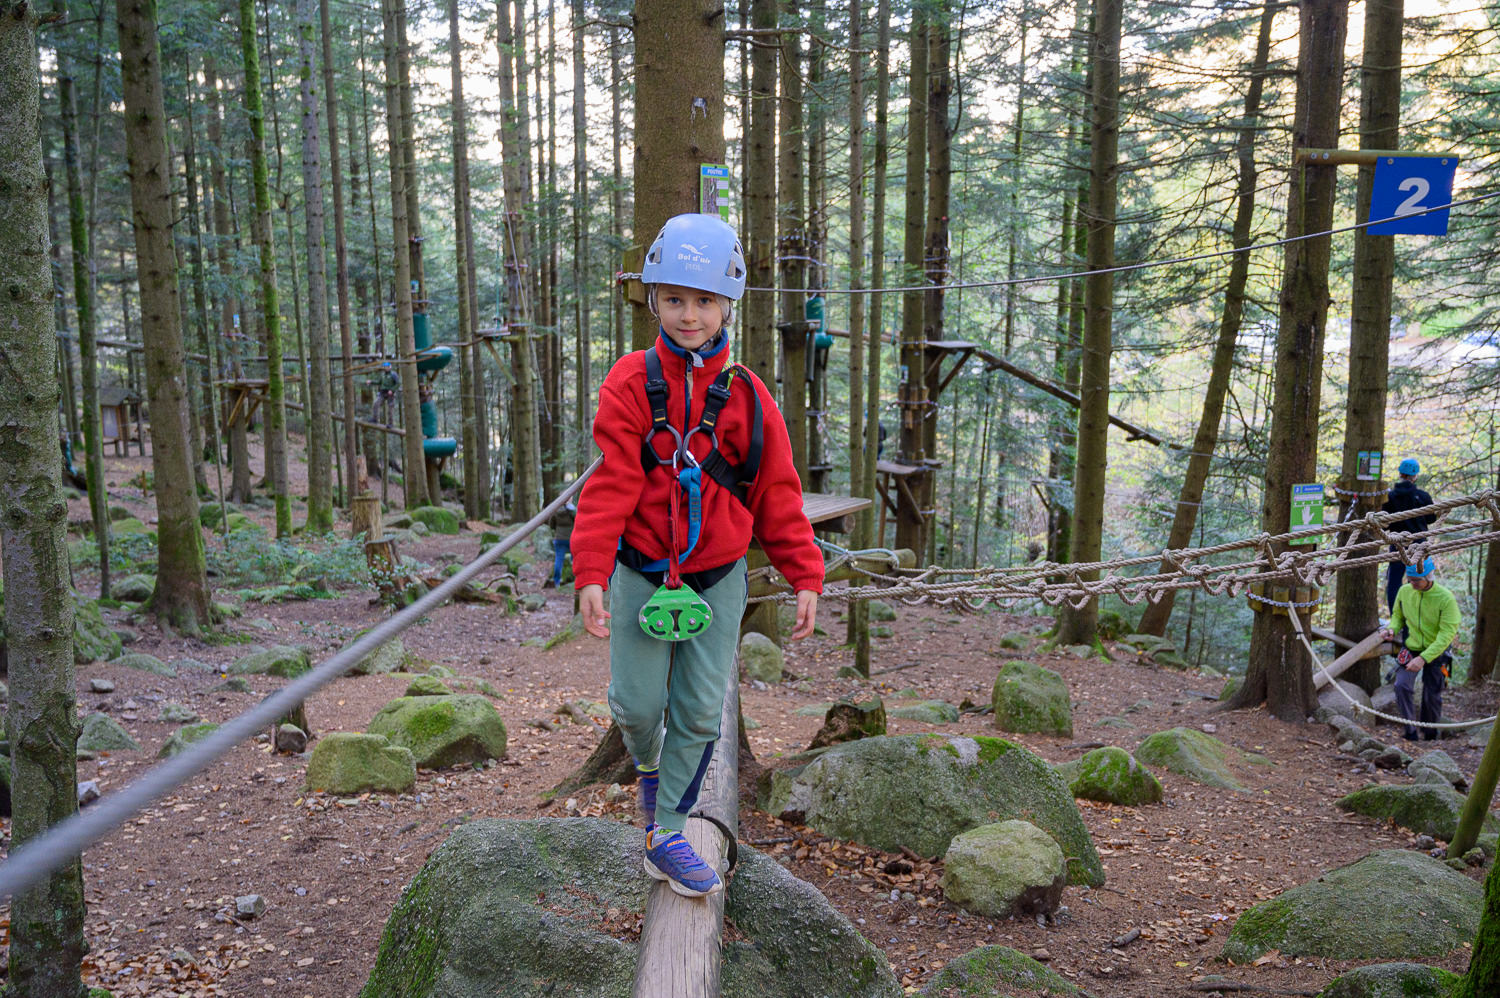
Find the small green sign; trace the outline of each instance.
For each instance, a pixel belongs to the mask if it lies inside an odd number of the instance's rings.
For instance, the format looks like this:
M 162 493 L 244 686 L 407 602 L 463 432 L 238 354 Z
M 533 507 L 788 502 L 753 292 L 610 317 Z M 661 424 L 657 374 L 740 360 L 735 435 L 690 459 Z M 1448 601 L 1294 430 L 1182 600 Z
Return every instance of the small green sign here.
M 729 220 L 730 195 L 729 190 L 729 170 L 725 164 L 700 164 L 700 214 L 716 214 L 727 224 Z
M 1291 501 L 1290 531 L 1310 530 L 1320 528 L 1324 525 L 1324 503 L 1325 499 L 1324 486 L 1318 483 L 1293 485 Z
M 1359 451 L 1357 456 L 1356 479 L 1362 481 L 1375 481 L 1380 479 L 1381 475 L 1383 459 L 1383 452 L 1378 450 Z

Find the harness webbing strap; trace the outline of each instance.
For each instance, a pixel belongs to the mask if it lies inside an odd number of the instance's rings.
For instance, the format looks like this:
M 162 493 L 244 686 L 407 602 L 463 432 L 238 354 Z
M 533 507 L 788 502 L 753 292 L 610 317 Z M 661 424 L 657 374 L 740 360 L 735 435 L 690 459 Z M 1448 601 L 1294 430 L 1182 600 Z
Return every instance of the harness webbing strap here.
M 708 434 L 715 445 L 700 463 L 702 472 L 728 491 L 743 505 L 749 506 L 749 493 L 757 475 L 764 445 L 763 412 L 758 392 L 750 385 L 754 414 L 746 460 L 738 465 L 731 464 L 717 446 L 716 427 L 722 408 L 731 398 L 733 380 L 745 370 L 738 365 L 727 365 L 708 388 L 698 428 Z M 665 430 L 680 440 L 667 415 L 668 384 L 663 373 L 660 359 L 653 347 L 644 351 L 646 378 L 644 386 L 652 419 L 652 429 L 642 441 L 642 466 L 648 472 L 659 466 L 673 464 L 670 460 L 664 461 L 651 444 L 657 430 Z

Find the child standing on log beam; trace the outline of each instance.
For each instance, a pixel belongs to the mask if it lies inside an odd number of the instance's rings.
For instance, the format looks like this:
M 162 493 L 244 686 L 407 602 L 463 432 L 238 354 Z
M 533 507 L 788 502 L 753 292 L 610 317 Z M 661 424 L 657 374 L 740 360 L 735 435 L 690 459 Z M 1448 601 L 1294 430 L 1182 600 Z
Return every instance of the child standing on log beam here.
M 736 658 L 739 627 L 747 596 L 745 556 L 753 535 L 798 594 L 793 639 L 812 634 L 825 567 L 804 510 L 785 423 L 766 386 L 747 368 L 728 363 L 730 304 L 743 296 L 747 267 L 734 229 L 712 215 L 686 214 L 670 218 L 649 248 L 641 277 L 661 331 L 653 347 L 621 357 L 602 384 L 593 434 L 604 461 L 582 492 L 572 538 L 575 579 L 584 627 L 610 643 L 609 704 L 639 773 L 641 804 L 647 825 L 644 869 L 682 895 L 703 896 L 722 890 L 722 881 L 682 836 L 720 733 L 720 716 Z M 612 629 L 607 622 L 615 615 L 628 622 Z

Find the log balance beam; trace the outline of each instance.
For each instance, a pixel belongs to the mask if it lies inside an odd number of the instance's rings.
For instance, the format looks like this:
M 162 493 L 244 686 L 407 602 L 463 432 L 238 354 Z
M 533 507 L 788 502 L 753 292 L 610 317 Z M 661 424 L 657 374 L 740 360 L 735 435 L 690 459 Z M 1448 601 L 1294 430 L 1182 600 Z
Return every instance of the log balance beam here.
M 737 657 L 721 714 L 720 735 L 701 786 L 698 813 L 710 815 L 723 826 L 701 817 L 690 817 L 683 833 L 705 862 L 725 879 L 725 889 L 705 898 L 688 898 L 674 892 L 667 882 L 656 881 L 648 897 L 632 993 L 635 998 L 719 998 L 723 919 L 728 887 L 726 854 L 731 850 L 731 836 L 737 835 L 738 797 L 738 661 Z
M 1385 643 L 1381 636 L 1381 631 L 1377 629 L 1358 642 L 1353 644 L 1324 668 L 1314 673 L 1314 689 L 1320 690 L 1357 661 L 1385 654 L 1389 649 L 1389 645 Z M 1325 635 L 1314 631 L 1314 637 L 1324 637 Z

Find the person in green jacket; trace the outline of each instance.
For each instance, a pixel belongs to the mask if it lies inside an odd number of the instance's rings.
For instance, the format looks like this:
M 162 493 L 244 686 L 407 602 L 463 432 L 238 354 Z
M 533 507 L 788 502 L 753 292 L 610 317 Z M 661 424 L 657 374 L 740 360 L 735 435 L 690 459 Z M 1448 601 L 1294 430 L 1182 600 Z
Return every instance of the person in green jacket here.
M 1433 559 L 1427 557 L 1422 564 L 1406 567 L 1406 584 L 1398 591 L 1389 624 L 1381 633 L 1386 640 L 1391 640 L 1405 628 L 1404 640 L 1396 655 L 1399 668 L 1394 682 L 1396 702 L 1401 715 L 1409 722 L 1436 723 L 1441 719 L 1442 693 L 1452 658 L 1450 647 L 1460 625 L 1460 612 L 1453 593 L 1432 578 L 1435 566 Z M 1414 715 L 1413 698 L 1415 679 L 1417 672 L 1422 672 L 1423 686 L 1419 717 Z M 1437 728 L 1422 728 L 1421 737 L 1430 741 L 1440 736 Z M 1405 740 L 1417 740 L 1418 729 L 1408 723 L 1403 734 Z

